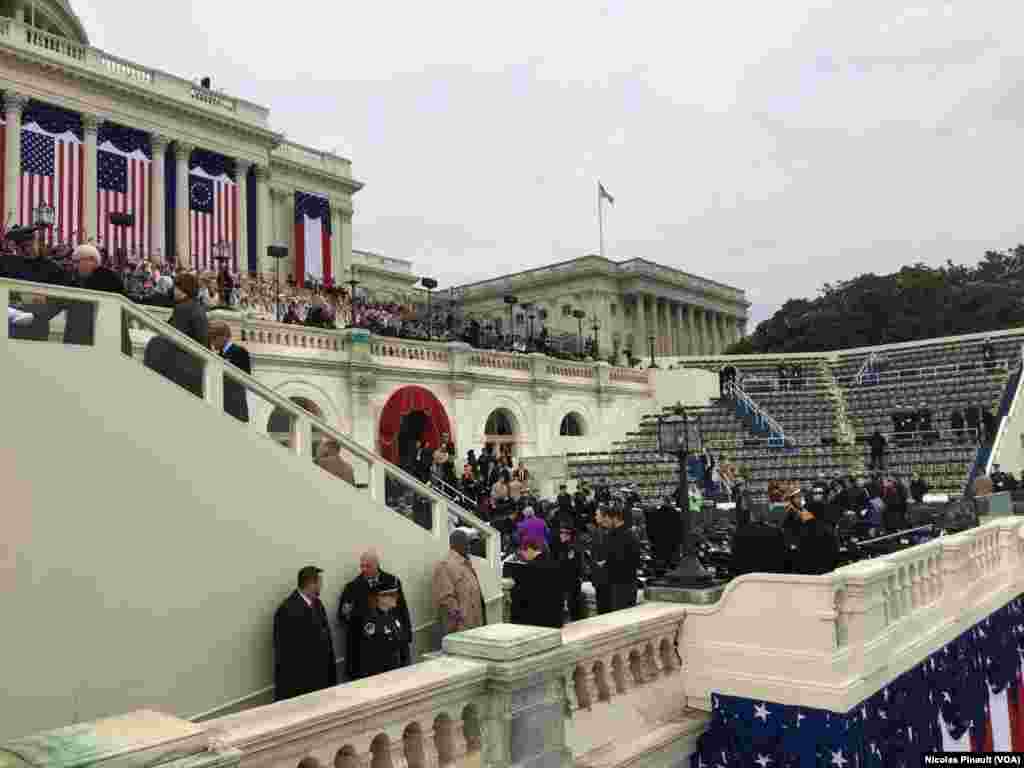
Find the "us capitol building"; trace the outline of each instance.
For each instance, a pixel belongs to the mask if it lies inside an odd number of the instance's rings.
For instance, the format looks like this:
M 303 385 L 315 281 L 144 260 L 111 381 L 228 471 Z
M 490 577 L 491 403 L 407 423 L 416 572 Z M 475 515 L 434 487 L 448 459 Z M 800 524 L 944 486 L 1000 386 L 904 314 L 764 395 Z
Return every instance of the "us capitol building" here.
M 408 261 L 352 249 L 353 196 L 361 187 L 347 158 L 288 141 L 270 125 L 270 109 L 211 87 L 209 80 L 192 81 L 123 59 L 91 46 L 82 23 L 66 0 L 10 0 L 0 4 L 0 47 L 4 117 L 2 209 L 6 223 L 32 223 L 21 178 L 22 129 L 36 111 L 58 108 L 81 118 L 73 131 L 82 144 L 80 177 L 73 178 L 82 227 L 76 232 L 64 232 L 65 240 L 97 239 L 97 150 L 105 133 L 129 132 L 152 163 L 148 189 L 125 208 L 142 214 L 150 258 L 160 262 L 171 256 L 180 264 L 199 266 L 190 237 L 189 176 L 200 158 L 215 157 L 237 185 L 236 224 L 227 238 L 242 271 L 272 273 L 274 266 L 266 247 L 278 243 L 290 249 L 281 273 L 294 274 L 296 192 L 328 198 L 330 215 L 330 272 L 338 283 L 348 278 L 354 264 L 369 295 L 384 299 L 422 298 L 412 285 L 417 281 Z M 595 256 L 456 288 L 468 314 L 491 320 L 496 328 L 509 320 L 503 298 L 514 291 L 521 303 L 512 318 L 517 336 L 525 333 L 532 314 L 538 328 L 576 334 L 579 324 L 572 311 L 584 311 L 583 335 L 597 335 L 602 355 L 629 350 L 642 359 L 653 336 L 658 355 L 708 354 L 720 351 L 744 334 L 748 303 L 740 290 L 639 259 L 617 263 Z
M 98 222 L 97 139 L 106 128 L 133 133 L 152 164 L 148 201 L 134 207 L 137 214 L 145 215 L 150 243 L 149 256 L 160 262 L 170 255 L 180 263 L 195 263 L 189 238 L 188 178 L 195 154 L 217 157 L 237 184 L 237 228 L 232 238 L 242 270 L 271 272 L 274 264 L 266 257 L 268 244 L 285 244 L 294 255 L 295 193 L 303 192 L 328 198 L 331 221 L 330 256 L 331 272 L 340 278 L 352 263 L 352 195 L 363 186 L 352 178 L 351 163 L 346 158 L 288 141 L 270 125 L 268 108 L 210 87 L 209 81 L 195 82 L 124 59 L 91 46 L 82 23 L 66 0 L 10 0 L 0 4 L 0 55 L 4 64 L 0 76 L 5 118 L 3 208 L 6 223 L 26 223 L 20 181 L 23 118 L 35 111 L 57 108 L 81 117 L 72 130 L 82 144 L 80 184 L 67 194 L 81 194 L 81 229 L 74 239 L 96 239 Z

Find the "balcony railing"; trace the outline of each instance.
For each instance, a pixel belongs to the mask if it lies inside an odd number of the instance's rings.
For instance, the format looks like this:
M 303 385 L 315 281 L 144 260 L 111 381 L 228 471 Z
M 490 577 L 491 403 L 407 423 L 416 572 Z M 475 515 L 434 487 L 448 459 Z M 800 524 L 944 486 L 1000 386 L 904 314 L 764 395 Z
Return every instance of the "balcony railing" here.
M 94 47 L 86 46 L 64 37 L 54 35 L 12 19 L 1 19 L 0 24 L 0 44 L 53 60 L 63 66 L 85 68 L 110 79 L 125 81 L 158 95 L 195 105 L 265 128 L 268 124 L 269 109 L 218 91 L 204 88 L 183 78 L 125 60 Z

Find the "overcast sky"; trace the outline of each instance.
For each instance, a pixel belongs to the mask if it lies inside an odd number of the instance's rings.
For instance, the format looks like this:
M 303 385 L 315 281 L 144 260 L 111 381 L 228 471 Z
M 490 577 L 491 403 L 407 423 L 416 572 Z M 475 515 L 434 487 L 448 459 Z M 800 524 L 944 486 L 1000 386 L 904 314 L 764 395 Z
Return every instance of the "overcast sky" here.
M 599 177 L 616 200 L 606 217 L 606 254 L 615 259 L 646 258 L 747 289 L 755 322 L 764 319 L 789 297 L 813 295 L 822 283 L 912 262 L 976 261 L 986 249 L 1004 249 L 1024 240 L 1020 214 L 1021 120 L 1024 110 L 1024 50 L 1019 41 L 1024 8 L 1008 0 L 903 4 L 889 0 L 847 0 L 841 3 L 628 0 L 621 2 L 318 2 L 259 4 L 234 0 L 140 4 L 117 0 L 73 0 L 95 45 L 130 59 L 187 77 L 211 74 L 217 87 L 270 107 L 273 126 L 292 139 L 351 157 L 355 176 L 367 185 L 355 198 L 354 247 L 412 260 L 418 274 L 433 274 L 443 287 L 576 257 L 598 249 L 595 184 Z

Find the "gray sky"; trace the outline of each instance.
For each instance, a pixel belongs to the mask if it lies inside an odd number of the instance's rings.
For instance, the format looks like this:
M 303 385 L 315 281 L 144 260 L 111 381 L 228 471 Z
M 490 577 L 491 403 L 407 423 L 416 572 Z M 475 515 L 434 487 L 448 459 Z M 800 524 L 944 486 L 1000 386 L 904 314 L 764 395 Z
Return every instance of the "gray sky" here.
M 598 251 L 595 182 L 599 177 L 617 201 L 606 217 L 607 255 L 615 259 L 646 258 L 745 288 L 760 322 L 789 297 L 813 295 L 820 285 L 866 271 L 889 271 L 906 262 L 976 261 L 987 248 L 1000 249 L 1024 241 L 1018 201 L 1020 115 L 1024 112 L 1024 59 L 1018 35 L 1024 8 L 1007 0 L 903 4 L 888 1 L 672 3 L 642 0 L 623 2 L 403 2 L 260 4 L 226 1 L 130 4 L 122 0 L 73 0 L 95 45 L 121 56 L 187 77 L 211 74 L 217 87 L 271 107 L 273 125 L 295 140 L 349 155 L 356 176 L 368 185 L 355 197 L 354 246 L 412 260 L 418 273 L 434 275 L 444 287 Z

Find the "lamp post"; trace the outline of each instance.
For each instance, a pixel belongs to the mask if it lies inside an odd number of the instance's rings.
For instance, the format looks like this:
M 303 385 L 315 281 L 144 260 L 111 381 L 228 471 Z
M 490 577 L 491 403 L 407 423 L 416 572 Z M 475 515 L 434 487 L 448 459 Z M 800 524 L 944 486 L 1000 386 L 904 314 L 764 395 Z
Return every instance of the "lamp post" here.
M 350 310 L 351 316 L 350 327 L 357 327 L 355 301 L 356 303 L 356 289 L 360 283 L 356 276 L 356 266 L 354 263 L 350 268 L 351 277 L 346 283 L 350 288 L 349 299 L 350 297 Z
M 586 317 L 586 313 L 582 310 L 577 309 L 572 311 L 572 316 L 578 320 L 578 354 L 581 359 L 583 358 L 582 331 L 582 320 Z
M 656 338 L 653 334 L 648 337 L 649 348 L 650 350 L 650 363 L 649 368 L 658 368 L 658 367 L 655 361 L 655 344 Z
M 503 301 L 508 305 L 509 317 L 509 344 L 510 348 L 513 346 L 512 341 L 514 338 L 513 327 L 513 309 L 518 300 L 516 296 L 508 294 L 503 297 Z
M 428 339 L 432 341 L 432 316 L 431 293 L 438 285 L 437 280 L 430 277 L 421 277 L 420 282 L 427 291 L 428 297 L 427 307 L 428 323 Z
M 274 312 L 275 320 L 281 322 L 280 311 L 280 261 L 288 256 L 288 250 L 287 246 L 280 243 L 277 243 L 267 246 L 267 256 L 275 260 L 275 283 Z
M 678 503 L 683 522 L 681 539 L 679 543 L 680 562 L 675 570 L 666 575 L 665 581 L 673 586 L 686 587 L 706 586 L 712 579 L 700 563 L 694 551 L 691 531 L 693 523 L 689 508 L 687 462 L 690 455 L 702 451 L 702 439 L 699 416 L 688 414 L 682 406 L 677 405 L 672 414 L 659 416 L 657 428 L 658 449 L 661 454 L 675 455 L 679 463 L 679 476 Z
M 33 209 L 33 224 L 38 228 L 41 251 L 41 242 L 45 239 L 42 233 L 42 228 L 51 228 L 55 220 L 55 211 L 52 207 L 45 203 Z

